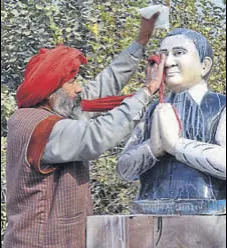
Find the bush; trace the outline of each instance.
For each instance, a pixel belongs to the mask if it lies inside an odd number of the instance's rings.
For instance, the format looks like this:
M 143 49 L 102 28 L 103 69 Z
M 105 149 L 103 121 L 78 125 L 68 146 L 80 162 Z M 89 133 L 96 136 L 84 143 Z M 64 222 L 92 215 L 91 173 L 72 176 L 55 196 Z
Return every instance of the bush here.
M 3 237 L 4 232 L 7 221 L 6 212 L 6 177 L 5 173 L 6 159 L 6 149 L 7 137 L 6 139 L 7 131 L 7 121 L 9 117 L 13 112 L 15 109 L 15 103 L 14 96 L 11 94 L 6 86 L 2 86 L 1 89 L 1 114 L 2 112 L 1 119 L 1 237 Z

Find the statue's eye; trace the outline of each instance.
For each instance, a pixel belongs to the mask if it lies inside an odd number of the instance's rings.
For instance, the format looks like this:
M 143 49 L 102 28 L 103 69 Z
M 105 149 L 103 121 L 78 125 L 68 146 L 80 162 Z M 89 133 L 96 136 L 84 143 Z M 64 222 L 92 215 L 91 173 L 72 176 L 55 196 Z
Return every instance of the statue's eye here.
M 179 50 L 175 50 L 174 53 L 175 56 L 180 56 L 186 53 L 186 50 L 182 49 L 177 49 Z

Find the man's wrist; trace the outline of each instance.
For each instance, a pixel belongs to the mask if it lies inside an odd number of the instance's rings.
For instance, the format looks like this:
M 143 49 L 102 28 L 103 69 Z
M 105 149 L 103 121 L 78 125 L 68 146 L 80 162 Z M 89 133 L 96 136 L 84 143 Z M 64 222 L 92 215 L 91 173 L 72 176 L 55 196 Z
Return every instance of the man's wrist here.
M 150 88 L 152 87 L 150 87 L 146 85 L 143 86 L 143 87 L 149 95 L 153 96 L 153 95 L 157 93 L 159 89 L 155 89 L 157 90 Z
M 128 46 L 128 51 L 130 55 L 134 56 L 136 58 L 141 59 L 144 53 L 144 46 L 139 43 L 138 43 L 135 39 L 129 47 Z
M 150 104 L 153 98 L 152 96 L 146 88 L 140 88 L 142 89 L 138 90 L 134 96 L 136 98 L 146 106 Z
M 136 41 L 141 45 L 145 47 L 149 41 L 149 38 L 147 37 L 145 38 L 138 38 Z

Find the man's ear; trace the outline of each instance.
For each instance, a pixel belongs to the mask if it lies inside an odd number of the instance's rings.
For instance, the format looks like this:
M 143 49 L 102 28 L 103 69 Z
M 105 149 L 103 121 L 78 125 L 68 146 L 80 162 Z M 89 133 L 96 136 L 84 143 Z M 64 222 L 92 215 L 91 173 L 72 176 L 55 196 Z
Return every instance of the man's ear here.
M 202 67 L 201 74 L 202 77 L 206 76 L 210 71 L 213 63 L 211 58 L 209 57 L 205 57 L 202 63 Z
M 47 105 L 52 108 L 52 107 L 54 104 L 54 102 L 55 98 L 53 94 L 49 95 L 51 96 L 48 96 L 46 100 L 47 100 Z

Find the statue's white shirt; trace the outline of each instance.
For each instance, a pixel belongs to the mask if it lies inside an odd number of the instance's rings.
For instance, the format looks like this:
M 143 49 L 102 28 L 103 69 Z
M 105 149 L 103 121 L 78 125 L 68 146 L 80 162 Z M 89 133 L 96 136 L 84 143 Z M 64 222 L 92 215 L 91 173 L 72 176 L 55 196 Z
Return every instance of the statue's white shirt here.
M 201 102 L 204 96 L 208 91 L 207 83 L 204 81 L 202 81 L 202 82 L 190 88 L 188 91 L 191 96 L 195 102 L 199 105 Z

